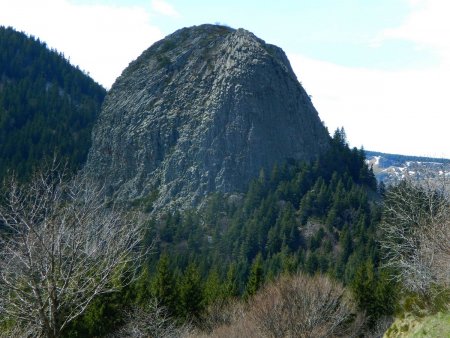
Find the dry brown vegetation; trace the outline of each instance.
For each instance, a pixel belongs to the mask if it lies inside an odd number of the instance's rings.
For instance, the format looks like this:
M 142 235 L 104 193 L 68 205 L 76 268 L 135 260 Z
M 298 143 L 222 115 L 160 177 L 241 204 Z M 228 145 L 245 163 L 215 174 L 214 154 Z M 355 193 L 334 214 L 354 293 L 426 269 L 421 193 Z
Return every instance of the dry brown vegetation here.
M 170 317 L 166 309 L 158 303 L 157 299 L 153 299 L 145 308 L 135 307 L 125 315 L 127 324 L 122 327 L 115 333 L 107 336 L 110 338 L 140 338 L 157 337 L 172 338 L 187 337 L 192 330 L 191 325 L 187 324 L 179 325 Z
M 360 330 L 363 322 L 363 316 L 357 314 L 355 306 L 350 296 L 341 284 L 325 276 L 317 275 L 312 277 L 304 274 L 299 274 L 294 276 L 282 277 L 276 282 L 266 286 L 245 304 L 239 303 L 223 308 L 222 316 L 213 315 L 218 319 L 212 333 L 200 335 L 206 337 L 302 337 L 350 337 Z

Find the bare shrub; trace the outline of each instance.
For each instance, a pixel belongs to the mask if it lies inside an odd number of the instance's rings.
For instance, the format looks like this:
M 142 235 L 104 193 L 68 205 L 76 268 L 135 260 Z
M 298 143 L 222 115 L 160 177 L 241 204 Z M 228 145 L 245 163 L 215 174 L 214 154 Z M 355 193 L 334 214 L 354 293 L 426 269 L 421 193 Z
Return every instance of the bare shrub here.
M 354 319 L 356 309 L 348 294 L 342 285 L 322 275 L 310 276 L 300 274 L 293 277 L 283 277 L 274 284 L 268 286 L 258 293 L 251 302 L 249 317 L 256 322 L 266 337 L 314 337 L 349 336 L 355 330 L 349 325 Z
M 216 302 L 208 306 L 202 320 L 202 325 L 188 337 L 192 337 L 237 338 L 244 338 L 263 337 L 263 333 L 259 329 L 255 323 L 249 317 L 249 307 L 248 303 L 235 299 Z
M 214 326 L 214 328 L 211 332 L 207 332 L 203 331 L 199 332 L 197 331 L 192 333 L 189 337 L 196 338 L 208 337 L 219 338 L 243 338 L 264 337 L 262 332 L 255 322 L 250 319 L 248 315 L 248 312 L 245 308 L 245 304 L 241 303 L 235 303 L 235 310 L 231 312 L 230 322 L 224 323 L 216 322 L 217 326 Z M 230 314 L 229 310 L 224 310 Z
M 217 328 L 210 334 L 203 337 L 222 338 L 245 338 L 264 337 L 264 336 L 260 329 L 256 324 L 246 317 L 238 318 L 232 325 L 224 325 Z
M 232 319 L 230 324 L 217 327 L 206 337 L 326 337 L 341 336 L 350 337 L 360 331 L 364 321 L 363 316 L 356 314 L 356 307 L 348 294 L 342 285 L 324 276 L 319 275 L 312 277 L 302 274 L 291 277 L 281 277 L 278 281 L 263 288 L 245 305 L 241 304 L 240 309 Z
M 218 327 L 227 326 L 237 321 L 244 316 L 244 304 L 235 299 L 230 300 L 220 300 L 213 303 L 208 306 L 202 318 L 200 328 L 203 331 L 207 332 L 211 332 Z
M 189 336 L 192 330 L 191 326 L 187 323 L 180 325 L 177 324 L 174 319 L 170 317 L 167 311 L 163 306 L 159 305 L 158 301 L 154 299 L 144 308 L 135 308 L 125 315 L 127 324 L 124 326 L 117 332 L 108 336 L 110 338 L 145 338 L 149 337 L 160 338 L 177 338 Z
M 4 187 L 5 194 L 1 196 L 0 211 L 0 218 L 3 228 L 0 235 L 0 316 L 5 320 L 11 320 L 31 332 L 33 336 L 60 337 L 69 323 L 82 314 L 94 298 L 100 294 L 115 291 L 113 279 L 121 276 L 123 282 L 131 281 L 141 252 L 138 248 L 142 236 L 140 219 L 124 213 L 114 205 L 109 205 L 102 197 L 102 191 L 91 181 L 84 177 L 68 181 L 63 168 L 53 162 L 47 170 L 36 173 L 28 184 L 20 184 L 13 178 Z M 124 280 L 122 276 L 127 276 L 129 280 Z

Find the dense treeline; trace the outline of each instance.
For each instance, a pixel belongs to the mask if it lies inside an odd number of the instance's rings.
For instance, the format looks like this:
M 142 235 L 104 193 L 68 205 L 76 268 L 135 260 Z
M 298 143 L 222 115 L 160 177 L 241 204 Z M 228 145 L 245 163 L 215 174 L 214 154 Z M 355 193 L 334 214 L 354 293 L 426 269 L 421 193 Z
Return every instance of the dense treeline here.
M 47 48 L 46 44 L 10 28 L 0 27 L 0 180 L 9 170 L 14 171 L 21 178 L 28 178 L 34 167 L 38 167 L 44 158 L 56 155 L 67 160 L 71 170 L 79 169 L 85 161 L 91 140 L 91 131 L 93 123 L 100 110 L 106 91 L 80 70 L 72 66 L 61 54 Z
M 110 328 L 120 324 L 117 315 L 131 304 L 146 304 L 153 298 L 157 298 L 161 305 L 167 309 L 169 314 L 182 321 L 187 319 L 202 326 L 206 310 L 215 304 L 224 304 L 234 297 L 249 299 L 265 284 L 283 275 L 303 272 L 313 275 L 317 273 L 326 274 L 352 289 L 360 310 L 365 311 L 369 318 L 369 326 L 382 315 L 391 314 L 394 309 L 394 292 L 385 273 L 379 270 L 380 260 L 379 249 L 376 240 L 376 229 L 381 217 L 380 197 L 376 190 L 377 184 L 371 169 L 365 164 L 364 150 L 350 149 L 346 143 L 345 134 L 342 129 L 335 132 L 328 152 L 312 163 L 298 163 L 292 160 L 274 167 L 271 173 L 261 172 L 258 178 L 251 182 L 246 193 L 226 196 L 219 194 L 212 195 L 201 209 L 182 212 L 170 212 L 149 222 L 146 240 L 154 245 L 153 252 L 149 257 L 138 282 L 120 295 L 108 296 L 91 307 L 78 324 L 87 335 L 103 334 L 102 325 Z M 151 210 L 151 197 L 142 200 L 144 209 Z
M 275 167 L 269 175 L 261 172 L 260 177 L 251 183 L 247 193 L 241 197 L 237 196 L 227 197 L 215 194 L 201 212 L 189 212 L 185 214 L 168 214 L 163 221 L 156 221 L 150 238 L 160 238 L 158 252 L 165 252 L 170 256 L 173 268 L 183 270 L 190 264 L 195 264 L 206 281 L 211 272 L 217 271 L 220 280 L 225 281 L 233 271 L 235 275 L 237 294 L 252 295 L 264 281 L 273 278 L 281 273 L 301 270 L 313 274 L 317 272 L 328 273 L 348 285 L 354 283 L 359 269 L 368 264 L 375 267 L 380 263 L 375 238 L 375 230 L 380 218 L 380 209 L 376 203 L 376 182 L 372 172 L 366 165 L 364 150 L 349 149 L 343 130 L 338 130 L 333 137 L 330 150 L 316 161 L 309 164 L 292 162 Z
M 364 151 L 355 149 L 349 150 L 343 132 L 335 133 L 329 152 L 311 164 L 290 162 L 274 168 L 270 174 L 261 173 L 258 179 L 252 181 L 245 196 L 232 196 L 214 195 L 200 212 L 167 214 L 162 220 L 156 221 L 150 238 L 160 238 L 158 252 L 167 252 L 176 267 L 184 268 L 192 262 L 197 264 L 204 277 L 211 268 L 219 269 L 220 276 L 225 277 L 228 267 L 235 264 L 239 292 L 245 292 L 252 263 L 261 260 L 265 276 L 269 278 L 287 270 L 303 269 L 312 274 L 318 271 L 330 273 L 349 284 L 356 272 L 356 267 L 367 260 L 377 263 L 378 259 L 373 230 L 380 217 L 380 211 L 374 202 L 376 198 L 376 182 L 371 171 L 364 162 Z

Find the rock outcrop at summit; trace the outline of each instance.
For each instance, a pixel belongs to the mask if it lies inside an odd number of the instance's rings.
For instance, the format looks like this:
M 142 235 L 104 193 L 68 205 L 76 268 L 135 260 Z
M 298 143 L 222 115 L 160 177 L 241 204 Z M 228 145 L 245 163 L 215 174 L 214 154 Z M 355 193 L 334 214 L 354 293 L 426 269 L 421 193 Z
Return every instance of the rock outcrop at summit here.
M 168 206 L 184 208 L 199 204 L 208 193 L 218 191 L 227 193 L 243 191 L 251 179 L 257 176 L 262 167 L 269 173 L 275 163 L 281 163 L 287 159 L 310 160 L 326 149 L 329 143 L 329 136 L 307 94 L 298 81 L 285 54 L 280 48 L 266 43 L 246 30 L 213 25 L 202 25 L 179 30 L 154 44 L 126 68 L 108 93 L 93 133 L 93 144 L 88 157 L 87 170 L 106 183 L 107 191 L 120 199 L 129 200 L 145 197 L 158 190 L 155 208 Z

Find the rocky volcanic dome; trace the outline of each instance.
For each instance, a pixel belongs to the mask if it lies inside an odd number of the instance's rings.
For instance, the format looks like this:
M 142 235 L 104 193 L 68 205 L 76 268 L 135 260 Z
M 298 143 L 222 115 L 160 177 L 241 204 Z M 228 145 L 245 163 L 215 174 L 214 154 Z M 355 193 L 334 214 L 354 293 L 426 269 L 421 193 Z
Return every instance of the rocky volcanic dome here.
M 285 54 L 280 48 L 266 43 L 246 30 L 213 25 L 201 25 L 179 30 L 154 44 L 124 70 L 107 95 L 99 118 L 93 132 L 93 142 L 85 168 L 96 178 L 106 183 L 107 192 L 122 200 L 144 198 L 150 194 L 157 195 L 154 205 L 157 209 L 164 207 L 188 207 L 198 205 L 209 193 L 217 191 L 227 193 L 244 191 L 252 178 L 256 177 L 262 168 L 269 172 L 275 163 L 283 163 L 286 159 L 311 160 L 328 147 L 329 136 L 307 94 L 298 81 Z

